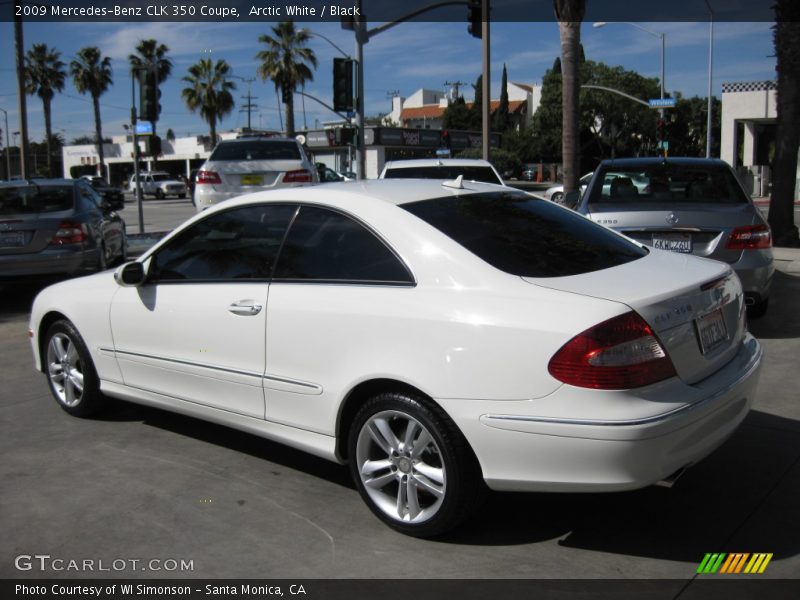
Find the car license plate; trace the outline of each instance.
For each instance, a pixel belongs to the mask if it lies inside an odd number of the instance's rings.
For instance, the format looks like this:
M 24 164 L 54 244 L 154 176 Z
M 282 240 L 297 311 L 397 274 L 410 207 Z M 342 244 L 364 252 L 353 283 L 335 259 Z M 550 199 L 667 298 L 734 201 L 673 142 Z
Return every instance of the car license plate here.
M 242 175 L 240 181 L 242 186 L 259 185 L 263 185 L 263 175 Z
M 692 253 L 692 239 L 690 234 L 654 234 L 652 240 L 654 248 L 672 251 L 682 253 Z
M 25 236 L 23 232 L 12 232 L 10 233 L 0 233 L 0 247 L 21 247 L 25 245 Z
M 695 324 L 702 354 L 706 354 L 721 343 L 728 339 L 728 334 L 721 308 L 695 319 Z

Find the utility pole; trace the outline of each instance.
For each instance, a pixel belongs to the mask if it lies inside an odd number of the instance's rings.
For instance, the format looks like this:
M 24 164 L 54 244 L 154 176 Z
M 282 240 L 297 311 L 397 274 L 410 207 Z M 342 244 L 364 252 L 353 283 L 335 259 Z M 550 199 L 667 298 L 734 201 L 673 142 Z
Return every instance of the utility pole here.
M 251 101 L 258 98 L 251 95 L 251 84 L 256 78 L 252 78 L 236 77 L 247 83 L 247 94 L 240 97 L 247 101 L 239 110 L 240 113 L 245 112 L 247 113 L 247 130 L 251 132 L 251 112 L 259 107 L 257 104 L 253 104 Z
M 466 82 L 457 81 L 453 82 L 446 81 L 443 85 L 451 88 L 453 91 L 452 101 L 460 97 L 459 90 L 460 87 L 466 85 Z
M 489 118 L 491 97 L 490 60 L 490 49 L 489 4 L 489 0 L 482 0 L 482 41 L 483 75 L 482 80 L 483 84 L 482 97 L 482 151 L 483 159 L 489 161 L 489 146 L 490 124 Z
M 26 157 L 28 153 L 28 133 L 26 100 L 25 81 L 24 46 L 22 20 L 20 16 L 14 16 L 16 61 L 18 97 L 18 110 L 19 114 L 21 138 L 20 155 L 20 174 L 22 179 L 27 179 L 28 175 L 26 165 Z

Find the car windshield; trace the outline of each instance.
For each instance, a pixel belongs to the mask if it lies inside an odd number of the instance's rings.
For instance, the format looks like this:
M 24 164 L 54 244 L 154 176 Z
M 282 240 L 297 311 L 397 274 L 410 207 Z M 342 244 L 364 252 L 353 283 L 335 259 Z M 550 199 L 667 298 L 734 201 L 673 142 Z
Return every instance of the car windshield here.
M 573 275 L 605 269 L 636 260 L 646 255 L 647 251 L 618 235 L 572 212 L 559 207 L 549 202 L 516 192 L 501 192 L 446 197 L 409 203 L 400 206 L 438 229 L 491 265 L 513 275 L 535 277 L 553 277 Z
M 241 141 L 219 144 L 210 156 L 209 161 L 249 161 L 272 160 L 300 160 L 301 156 L 297 143 L 290 141 L 277 141 L 254 140 L 250 141 Z
M 498 184 L 502 184 L 502 182 L 490 167 L 474 166 L 463 166 L 444 165 L 440 166 L 421 166 L 398 168 L 388 168 L 383 178 L 390 179 L 396 178 L 399 179 L 455 179 L 462 174 L 465 180 Z
M 74 205 L 74 194 L 72 185 L 52 185 L 46 186 L 26 185 L 24 186 L 16 186 L 0 187 L 0 215 L 25 214 L 48 212 L 57 212 L 71 209 Z
M 677 164 L 668 162 L 641 166 L 629 169 L 616 167 L 599 171 L 603 178 L 603 186 L 594 185 L 588 203 L 625 203 L 629 202 L 658 204 L 691 203 L 735 204 L 747 202 L 747 197 L 729 169 L 716 165 L 692 164 Z

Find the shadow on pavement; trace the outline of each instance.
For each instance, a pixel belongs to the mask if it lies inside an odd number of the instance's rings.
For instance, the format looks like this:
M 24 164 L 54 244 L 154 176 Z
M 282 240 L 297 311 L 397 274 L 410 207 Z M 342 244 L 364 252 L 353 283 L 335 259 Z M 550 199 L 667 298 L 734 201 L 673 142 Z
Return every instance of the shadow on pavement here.
M 36 280 L 38 281 L 14 282 L 0 284 L 0 323 L 7 322 L 29 316 L 34 298 L 43 289 L 56 280 Z
M 800 310 L 798 310 L 797 300 L 800 296 L 800 276 L 785 273 L 776 270 L 773 281 L 770 296 L 770 305 L 764 317 L 750 321 L 748 325 L 750 330 L 757 338 L 770 339 L 800 338 Z

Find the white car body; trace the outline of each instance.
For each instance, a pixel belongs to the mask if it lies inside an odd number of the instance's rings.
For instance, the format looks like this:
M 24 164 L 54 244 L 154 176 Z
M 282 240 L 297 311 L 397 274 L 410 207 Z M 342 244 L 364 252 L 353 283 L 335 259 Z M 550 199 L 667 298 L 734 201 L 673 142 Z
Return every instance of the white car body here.
M 463 173 L 465 181 L 480 181 L 505 186 L 504 181 L 495 168 L 487 161 L 480 159 L 446 158 L 434 158 L 430 159 L 418 159 L 391 161 L 386 162 L 378 179 L 401 178 L 457 179 L 458 175 Z M 482 176 L 481 178 L 474 177 L 480 172 Z M 413 171 L 414 175 L 408 175 Z
M 224 140 L 218 143 L 208 160 L 203 164 L 196 176 L 194 197 L 196 209 L 200 212 L 217 203 L 240 195 L 277 188 L 307 185 L 319 182 L 317 170 L 308 158 L 301 144 L 296 139 L 269 137 L 242 137 L 234 140 Z M 285 148 L 285 152 L 277 152 L 276 158 L 267 158 L 273 148 Z M 252 151 L 238 150 L 249 146 L 255 147 Z
M 277 190 L 240 197 L 195 216 L 138 259 L 147 269 L 155 255 L 194 223 L 223 211 L 260 203 L 285 203 L 328 208 L 367 224 L 414 276 L 407 286 L 251 281 L 217 283 L 118 285 L 112 271 L 61 283 L 42 290 L 34 302 L 30 324 L 36 368 L 47 371 L 41 348 L 48 325 L 60 316 L 71 322 L 86 342 L 104 394 L 217 422 L 293 446 L 333 461 L 345 462 L 345 435 L 355 399 L 366 386 L 411 388 L 442 410 L 463 435 L 480 466 L 480 476 L 492 490 L 586 492 L 629 490 L 653 484 L 702 459 L 729 437 L 745 417 L 754 399 L 763 351 L 746 329 L 741 285 L 727 264 L 652 249 L 634 261 L 599 271 L 561 277 L 519 277 L 497 269 L 398 204 L 476 192 L 516 194 L 498 186 L 471 183 L 461 190 L 433 181 L 371 181 Z M 562 383 L 548 371 L 548 363 L 577 333 L 632 310 L 641 315 L 667 349 L 677 375 L 636 389 L 598 390 Z M 698 349 L 697 320 L 718 309 L 725 319 L 729 340 L 705 356 Z M 259 307 L 257 314 L 243 316 L 230 311 L 237 302 Z M 552 211 L 573 215 L 591 227 L 608 231 L 563 208 L 543 202 Z

